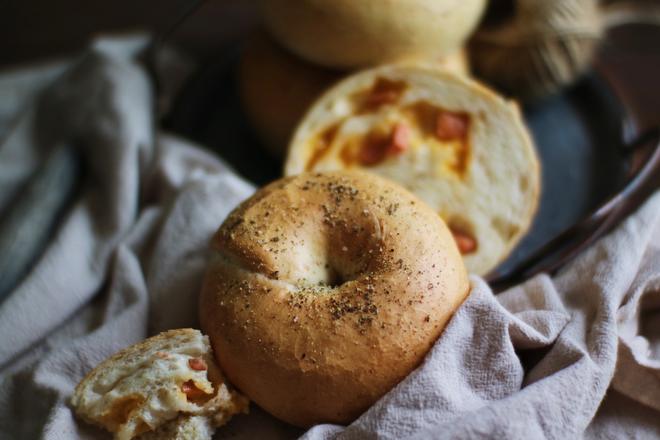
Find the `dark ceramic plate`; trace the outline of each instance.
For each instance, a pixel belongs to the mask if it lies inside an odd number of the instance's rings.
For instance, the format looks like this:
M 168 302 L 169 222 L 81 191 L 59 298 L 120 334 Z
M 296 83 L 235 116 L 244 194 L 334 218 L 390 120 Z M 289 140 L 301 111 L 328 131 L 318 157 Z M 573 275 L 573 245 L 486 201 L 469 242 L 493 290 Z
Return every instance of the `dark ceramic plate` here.
M 543 270 L 554 270 L 617 222 L 623 213 L 622 205 L 629 202 L 642 186 L 648 191 L 658 185 L 650 180 L 657 174 L 648 169 L 656 163 L 658 138 L 641 135 L 645 130 L 653 128 L 647 121 L 660 122 L 652 113 L 660 113 L 660 93 L 657 82 L 660 77 L 660 27 L 651 25 L 626 25 L 611 31 L 598 57 L 597 67 L 564 92 L 524 108 L 525 119 L 533 134 L 541 161 L 543 186 L 539 209 L 531 229 L 507 260 L 489 276 L 491 282 L 500 288 Z M 259 144 L 243 114 L 238 97 L 234 71 L 240 48 L 240 41 L 222 52 L 218 59 L 197 73 L 187 84 L 166 121 L 168 128 L 210 148 L 232 165 L 243 176 L 259 186 L 281 176 L 282 163 L 270 157 Z M 636 106 L 634 90 L 646 90 L 647 108 L 636 112 L 630 109 Z M 639 55 L 622 70 L 620 65 L 622 55 L 630 59 L 635 54 Z M 634 79 L 640 70 L 645 72 L 642 79 Z M 655 94 L 655 99 L 649 99 L 648 94 Z

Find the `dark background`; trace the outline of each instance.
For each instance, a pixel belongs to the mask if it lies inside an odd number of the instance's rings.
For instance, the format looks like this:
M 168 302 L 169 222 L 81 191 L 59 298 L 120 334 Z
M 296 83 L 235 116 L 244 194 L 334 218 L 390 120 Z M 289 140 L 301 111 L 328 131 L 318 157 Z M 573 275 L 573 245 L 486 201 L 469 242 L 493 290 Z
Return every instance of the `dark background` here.
M 158 32 L 168 28 L 197 0 L 4 0 L 0 0 L 0 68 L 73 53 L 84 48 L 91 37 L 107 31 L 146 30 Z M 255 0 L 207 0 L 203 5 L 203 13 L 197 13 L 177 33 L 178 40 L 189 49 L 201 51 L 239 36 L 255 23 Z

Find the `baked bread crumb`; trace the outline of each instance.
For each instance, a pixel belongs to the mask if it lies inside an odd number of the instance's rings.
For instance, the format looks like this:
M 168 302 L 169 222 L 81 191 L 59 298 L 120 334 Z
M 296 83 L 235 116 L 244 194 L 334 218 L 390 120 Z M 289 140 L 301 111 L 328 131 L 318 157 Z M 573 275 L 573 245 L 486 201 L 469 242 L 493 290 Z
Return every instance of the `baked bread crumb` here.
M 215 428 L 227 422 L 235 414 L 248 412 L 248 400 L 237 392 L 229 388 L 215 362 L 208 338 L 195 329 L 178 329 L 164 332 L 118 352 L 92 370 L 77 386 L 71 399 L 71 404 L 77 415 L 88 422 L 102 427 L 113 433 L 117 440 L 136 439 L 210 439 Z

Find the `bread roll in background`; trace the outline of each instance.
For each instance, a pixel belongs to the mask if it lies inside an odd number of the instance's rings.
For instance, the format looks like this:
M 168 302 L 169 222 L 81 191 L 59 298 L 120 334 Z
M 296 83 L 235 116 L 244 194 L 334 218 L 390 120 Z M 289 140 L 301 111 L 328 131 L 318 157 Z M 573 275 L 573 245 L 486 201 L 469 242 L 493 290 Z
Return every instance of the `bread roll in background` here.
M 348 74 L 344 71 L 333 70 L 315 65 L 303 60 L 280 47 L 264 32 L 256 32 L 245 42 L 239 63 L 238 74 L 239 92 L 243 109 L 251 125 L 261 142 L 275 158 L 284 158 L 294 130 L 309 107 L 321 94 L 335 82 Z M 447 56 L 433 60 L 424 60 L 411 56 L 401 58 L 400 62 L 406 64 L 423 64 L 433 68 L 444 68 L 460 74 L 469 74 L 467 54 L 461 49 Z
M 398 182 L 426 202 L 448 223 L 462 252 L 469 271 L 484 276 L 508 255 L 528 229 L 536 211 L 540 188 L 540 173 L 538 159 L 517 107 L 473 80 L 444 71 L 406 66 L 389 65 L 357 73 L 339 82 L 315 102 L 298 127 L 291 142 L 284 174 L 291 175 L 313 171 L 366 170 Z
M 451 234 L 439 216 L 421 200 L 393 182 L 366 173 L 336 172 L 284 178 L 263 188 L 231 213 L 213 238 L 214 253 L 205 278 L 200 301 L 200 321 L 213 346 L 220 366 L 231 382 L 266 411 L 291 424 L 306 427 L 319 423 L 350 423 L 418 366 L 470 289 L 466 271 Z
M 300 57 L 316 64 L 332 68 L 350 69 L 368 67 L 397 60 L 403 57 L 435 58 L 448 55 L 460 49 L 479 21 L 485 6 L 485 0 L 301 0 L 294 1 L 280 0 L 261 0 L 260 9 L 265 26 L 279 43 Z
M 343 76 L 343 72 L 326 69 L 304 61 L 290 54 L 276 44 L 263 32 L 253 34 L 245 43 L 239 64 L 238 76 L 239 92 L 243 109 L 250 123 L 264 146 L 277 158 L 284 157 L 293 130 L 312 102 L 330 85 Z
M 76 415 L 113 433 L 118 440 L 126 440 L 134 438 L 168 440 L 183 439 L 210 440 L 215 428 L 224 424 L 235 414 L 248 411 L 248 400 L 237 392 L 229 388 L 216 364 L 208 339 L 197 330 L 189 329 L 178 329 L 164 332 L 125 349 L 107 359 L 90 372 L 77 386 L 71 399 L 71 403 Z

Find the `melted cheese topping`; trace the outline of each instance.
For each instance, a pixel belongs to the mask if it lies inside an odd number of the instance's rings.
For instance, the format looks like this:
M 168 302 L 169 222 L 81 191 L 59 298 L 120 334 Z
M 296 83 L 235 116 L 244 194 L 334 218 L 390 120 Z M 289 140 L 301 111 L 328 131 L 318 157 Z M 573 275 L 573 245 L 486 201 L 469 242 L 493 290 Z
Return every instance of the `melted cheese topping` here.
M 399 172 L 411 172 L 431 177 L 448 177 L 463 179 L 468 168 L 470 157 L 470 117 L 466 114 L 452 112 L 423 100 L 406 103 L 406 88 L 404 83 L 381 79 L 376 80 L 370 91 L 356 94 L 345 100 L 338 100 L 332 107 L 332 111 L 337 117 L 336 122 L 318 133 L 310 144 L 310 151 L 305 170 L 316 171 L 361 167 L 376 171 L 390 169 L 386 174 L 392 174 L 392 167 L 405 167 Z M 406 126 L 406 143 L 405 147 L 391 148 L 397 127 Z M 455 137 L 442 132 L 442 120 L 447 120 L 447 115 L 450 121 L 457 120 Z

